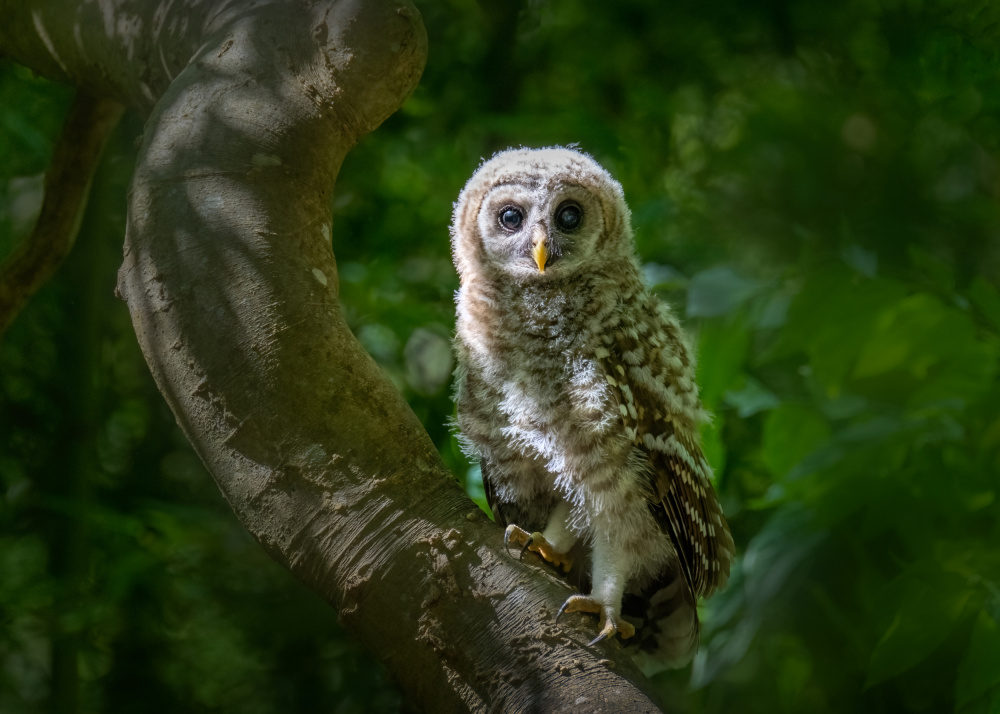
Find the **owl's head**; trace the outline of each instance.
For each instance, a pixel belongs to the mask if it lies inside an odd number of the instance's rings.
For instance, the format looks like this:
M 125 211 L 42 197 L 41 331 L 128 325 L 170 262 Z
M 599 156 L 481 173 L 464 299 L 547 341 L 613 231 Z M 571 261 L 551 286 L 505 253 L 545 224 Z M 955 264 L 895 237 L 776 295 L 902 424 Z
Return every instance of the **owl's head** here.
M 452 247 L 456 265 L 463 280 L 473 274 L 525 283 L 564 279 L 609 261 L 630 259 L 633 254 L 629 216 L 621 185 L 587 154 L 571 149 L 556 147 L 540 149 L 519 149 L 500 152 L 481 165 L 466 185 L 456 203 L 452 226 Z

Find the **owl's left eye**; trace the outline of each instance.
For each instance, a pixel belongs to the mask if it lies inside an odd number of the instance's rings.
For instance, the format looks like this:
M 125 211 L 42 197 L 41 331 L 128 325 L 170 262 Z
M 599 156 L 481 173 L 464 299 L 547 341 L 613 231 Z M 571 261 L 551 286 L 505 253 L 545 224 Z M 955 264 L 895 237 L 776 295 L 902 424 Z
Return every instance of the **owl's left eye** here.
M 514 232 L 519 229 L 523 220 L 523 215 L 521 210 L 514 206 L 506 206 L 499 211 L 498 220 L 501 227 L 508 232 Z
M 578 227 L 582 220 L 582 209 L 575 203 L 570 202 L 564 204 L 559 207 L 556 213 L 556 222 L 561 229 L 567 231 L 571 231 Z

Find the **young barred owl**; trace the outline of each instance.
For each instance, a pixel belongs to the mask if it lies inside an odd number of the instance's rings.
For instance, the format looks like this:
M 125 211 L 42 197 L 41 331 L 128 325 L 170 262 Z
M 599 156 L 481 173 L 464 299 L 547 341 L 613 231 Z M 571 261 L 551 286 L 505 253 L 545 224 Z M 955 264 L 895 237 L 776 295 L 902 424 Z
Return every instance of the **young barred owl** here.
M 571 595 L 559 612 L 587 612 L 601 617 L 596 642 L 615 633 L 677 667 L 688 662 L 698 646 L 697 597 L 707 597 L 726 584 L 735 547 L 711 482 L 711 471 L 699 446 L 699 424 L 707 418 L 698 398 L 693 361 L 676 317 L 642 283 L 622 187 L 589 156 L 567 148 L 505 150 L 483 164 L 470 179 L 455 204 L 451 247 L 462 285 L 457 294 L 457 399 L 460 437 L 469 455 L 480 461 L 486 493 L 498 523 L 507 526 L 505 541 L 536 552 L 569 575 L 585 594 Z

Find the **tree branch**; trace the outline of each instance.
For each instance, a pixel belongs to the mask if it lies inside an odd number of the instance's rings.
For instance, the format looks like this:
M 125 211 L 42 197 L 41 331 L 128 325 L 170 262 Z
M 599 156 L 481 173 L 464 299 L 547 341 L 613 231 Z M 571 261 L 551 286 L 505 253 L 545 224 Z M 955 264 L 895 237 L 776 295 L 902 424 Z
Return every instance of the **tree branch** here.
M 53 152 L 53 157 L 45 178 L 44 198 L 39 217 L 30 236 L 13 251 L 0 265 L 0 338 L 30 296 L 49 280 L 73 246 L 80 227 L 91 185 L 104 148 L 124 109 L 117 101 L 78 94 L 73 103 Z
M 420 15 L 408 0 L 247 1 L 1 0 L 0 48 L 32 68 L 106 96 L 118 97 L 150 114 L 130 191 L 125 256 L 118 284 L 158 387 L 241 521 L 277 561 L 339 609 L 344 626 L 382 659 L 418 708 L 430 711 L 657 711 L 647 684 L 615 641 L 587 648 L 593 624 L 571 616 L 557 627 L 552 618 L 570 590 L 564 582 L 503 552 L 501 530 L 485 519 L 446 472 L 428 436 L 395 388 L 350 334 L 337 299 L 337 276 L 331 246 L 331 190 L 347 149 L 391 114 L 416 85 L 427 51 Z

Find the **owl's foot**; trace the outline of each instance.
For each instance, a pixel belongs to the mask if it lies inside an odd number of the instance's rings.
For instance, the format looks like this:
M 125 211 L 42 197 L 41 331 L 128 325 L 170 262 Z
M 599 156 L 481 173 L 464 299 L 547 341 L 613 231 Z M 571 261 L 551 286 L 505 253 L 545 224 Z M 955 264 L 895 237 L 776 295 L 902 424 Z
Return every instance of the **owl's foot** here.
M 564 612 L 580 612 L 596 614 L 600 616 L 600 634 L 588 645 L 593 646 L 604 640 L 617 634 L 623 639 L 628 639 L 636 633 L 633 625 L 623 619 L 617 608 L 602 602 L 592 597 L 580 595 L 573 595 L 568 598 L 557 613 L 556 622 Z
M 516 525 L 512 524 L 506 528 L 504 539 L 505 548 L 509 549 L 511 541 L 521 546 L 520 557 L 528 550 L 538 553 L 545 560 L 566 572 L 571 569 L 573 561 L 567 554 L 559 553 L 540 532 L 529 533 Z

